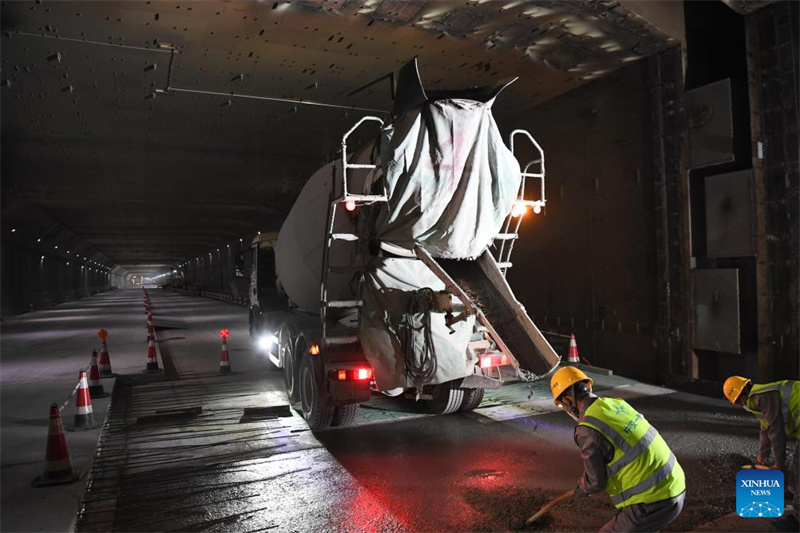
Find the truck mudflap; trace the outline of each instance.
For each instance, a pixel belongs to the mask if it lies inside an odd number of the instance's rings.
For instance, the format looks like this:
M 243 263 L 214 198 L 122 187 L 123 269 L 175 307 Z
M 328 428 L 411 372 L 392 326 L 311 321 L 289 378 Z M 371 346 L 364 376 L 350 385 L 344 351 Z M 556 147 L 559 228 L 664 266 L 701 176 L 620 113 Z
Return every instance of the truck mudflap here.
M 371 394 L 369 383 L 364 383 L 356 381 L 339 381 L 333 376 L 328 376 L 328 404 L 337 406 L 358 403 L 362 403 L 370 400 Z
M 367 402 L 371 395 L 370 384 L 373 378 L 373 370 L 366 361 L 334 361 L 324 364 L 324 378 L 327 403 L 331 405 L 342 405 Z M 345 355 L 340 353 L 331 357 L 336 360 L 336 355 Z
M 443 282 L 449 290 L 465 304 L 467 314 L 474 314 L 477 318 L 488 330 L 500 348 L 511 360 L 512 365 L 518 370 L 522 369 L 541 377 L 551 372 L 561 362 L 559 356 L 527 314 L 526 310 L 516 299 L 490 252 L 486 250 L 475 260 L 459 260 L 434 258 L 421 247 L 416 247 L 416 254 Z

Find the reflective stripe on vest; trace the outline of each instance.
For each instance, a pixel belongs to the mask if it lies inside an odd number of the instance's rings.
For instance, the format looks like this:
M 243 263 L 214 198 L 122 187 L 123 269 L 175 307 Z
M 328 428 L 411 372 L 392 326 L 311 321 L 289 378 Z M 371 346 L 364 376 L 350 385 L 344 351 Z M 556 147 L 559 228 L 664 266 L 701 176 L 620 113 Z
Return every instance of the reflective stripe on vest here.
M 605 436 L 613 441 L 616 446 L 622 450 L 623 454 L 621 458 L 607 465 L 607 472 L 609 476 L 616 474 L 621 469 L 631 463 L 641 455 L 650 445 L 658 434 L 657 430 L 652 426 L 650 426 L 640 441 L 634 446 L 630 446 L 626 440 L 609 426 L 600 420 L 594 417 L 586 416 L 583 421 L 599 427 Z
M 615 506 L 619 505 L 632 497 L 647 491 L 655 487 L 667 478 L 673 471 L 676 461 L 674 454 L 670 453 L 667 463 L 660 468 L 652 475 L 630 489 L 624 490 L 620 493 L 610 497 Z
M 785 433 L 796 438 L 800 432 L 800 381 L 784 380 L 782 381 L 760 385 L 753 385 L 750 392 L 747 403 L 747 410 L 753 414 L 759 421 L 762 428 L 766 428 L 768 423 L 762 412 L 757 410 L 751 396 L 774 391 L 779 393 Z
M 617 508 L 622 508 L 633 504 L 658 502 L 678 495 L 686 489 L 683 471 L 668 446 L 655 428 L 650 425 L 644 417 L 623 400 L 607 398 L 598 398 L 586 410 L 580 424 L 594 429 L 603 435 L 614 447 L 614 456 L 606 466 L 608 481 L 606 490 Z

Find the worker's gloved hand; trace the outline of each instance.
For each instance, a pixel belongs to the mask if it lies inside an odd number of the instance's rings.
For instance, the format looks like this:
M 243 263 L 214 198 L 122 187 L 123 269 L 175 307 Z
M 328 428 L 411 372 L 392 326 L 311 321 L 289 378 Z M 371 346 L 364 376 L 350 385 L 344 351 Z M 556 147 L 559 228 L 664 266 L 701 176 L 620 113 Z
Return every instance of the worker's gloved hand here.
M 770 467 L 773 469 L 775 469 L 782 470 L 783 468 L 781 464 L 776 462 Z
M 574 498 L 586 498 L 590 496 L 590 494 L 584 491 L 582 487 L 582 480 L 579 480 L 574 490 Z
M 765 463 L 765 458 L 760 454 L 759 454 L 756 459 L 756 464 L 760 466 L 763 466 Z

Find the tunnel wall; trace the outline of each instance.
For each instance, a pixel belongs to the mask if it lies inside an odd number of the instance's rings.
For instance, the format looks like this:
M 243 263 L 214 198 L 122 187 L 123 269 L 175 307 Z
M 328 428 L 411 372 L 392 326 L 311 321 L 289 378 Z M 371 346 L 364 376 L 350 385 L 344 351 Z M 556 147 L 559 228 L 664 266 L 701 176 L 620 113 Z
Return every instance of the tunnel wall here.
M 247 250 L 254 235 L 250 235 L 240 241 L 236 240 L 230 243 L 222 244 L 219 248 L 190 259 L 185 266 L 178 267 L 179 274 L 178 279 L 183 279 L 177 283 L 194 290 L 219 292 L 238 297 L 247 297 L 248 289 L 250 281 L 248 277 L 243 278 L 235 276 L 235 267 L 237 254 Z M 249 277 L 249 264 L 245 273 Z
M 19 198 L 11 199 L 4 194 L 0 211 L 2 222 L 0 230 L 0 313 L 4 317 L 26 312 L 31 308 L 38 309 L 91 295 L 111 288 L 113 275 L 99 265 L 111 265 L 110 259 L 100 252 L 90 243 L 40 209 Z
M 2 289 L 0 293 L 0 311 L 4 317 L 18 314 L 28 311 L 31 306 L 36 310 L 88 296 L 110 289 L 112 277 L 110 273 L 50 254 L 44 254 L 37 250 L 16 247 L 4 240 L 2 244 L 2 262 L 1 268 Z
M 632 377 L 653 382 L 659 381 L 659 365 L 655 339 L 657 316 L 653 175 L 647 61 L 641 61 L 544 104 L 499 125 L 508 132 L 510 126 L 528 129 L 545 151 L 547 178 L 547 206 L 541 215 L 525 215 L 508 276 L 511 287 L 541 329 L 564 334 L 575 333 L 580 354 L 596 366 L 611 368 Z
M 800 21 L 800 7 L 797 2 L 782 1 L 761 9 L 746 18 L 751 86 L 751 100 L 754 104 L 753 121 L 754 140 L 763 142 L 763 162 L 754 157 L 755 174 L 763 180 L 764 250 L 766 254 L 764 283 L 759 287 L 768 297 L 763 305 L 765 321 L 760 331 L 766 355 L 767 372 L 762 377 L 768 379 L 798 379 L 800 372 L 798 357 L 800 350 L 800 276 L 800 167 L 798 150 L 800 121 Z

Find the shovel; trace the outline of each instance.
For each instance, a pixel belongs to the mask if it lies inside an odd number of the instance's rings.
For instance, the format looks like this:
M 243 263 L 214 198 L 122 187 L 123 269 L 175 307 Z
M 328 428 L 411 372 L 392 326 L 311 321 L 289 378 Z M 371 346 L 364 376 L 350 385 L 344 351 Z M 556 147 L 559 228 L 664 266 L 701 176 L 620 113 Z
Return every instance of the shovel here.
M 553 507 L 566 500 L 571 499 L 574 495 L 574 489 L 573 489 L 557 497 L 546 504 L 541 509 L 531 516 L 525 521 L 524 526 L 528 527 L 532 525 L 543 516 L 550 511 Z

